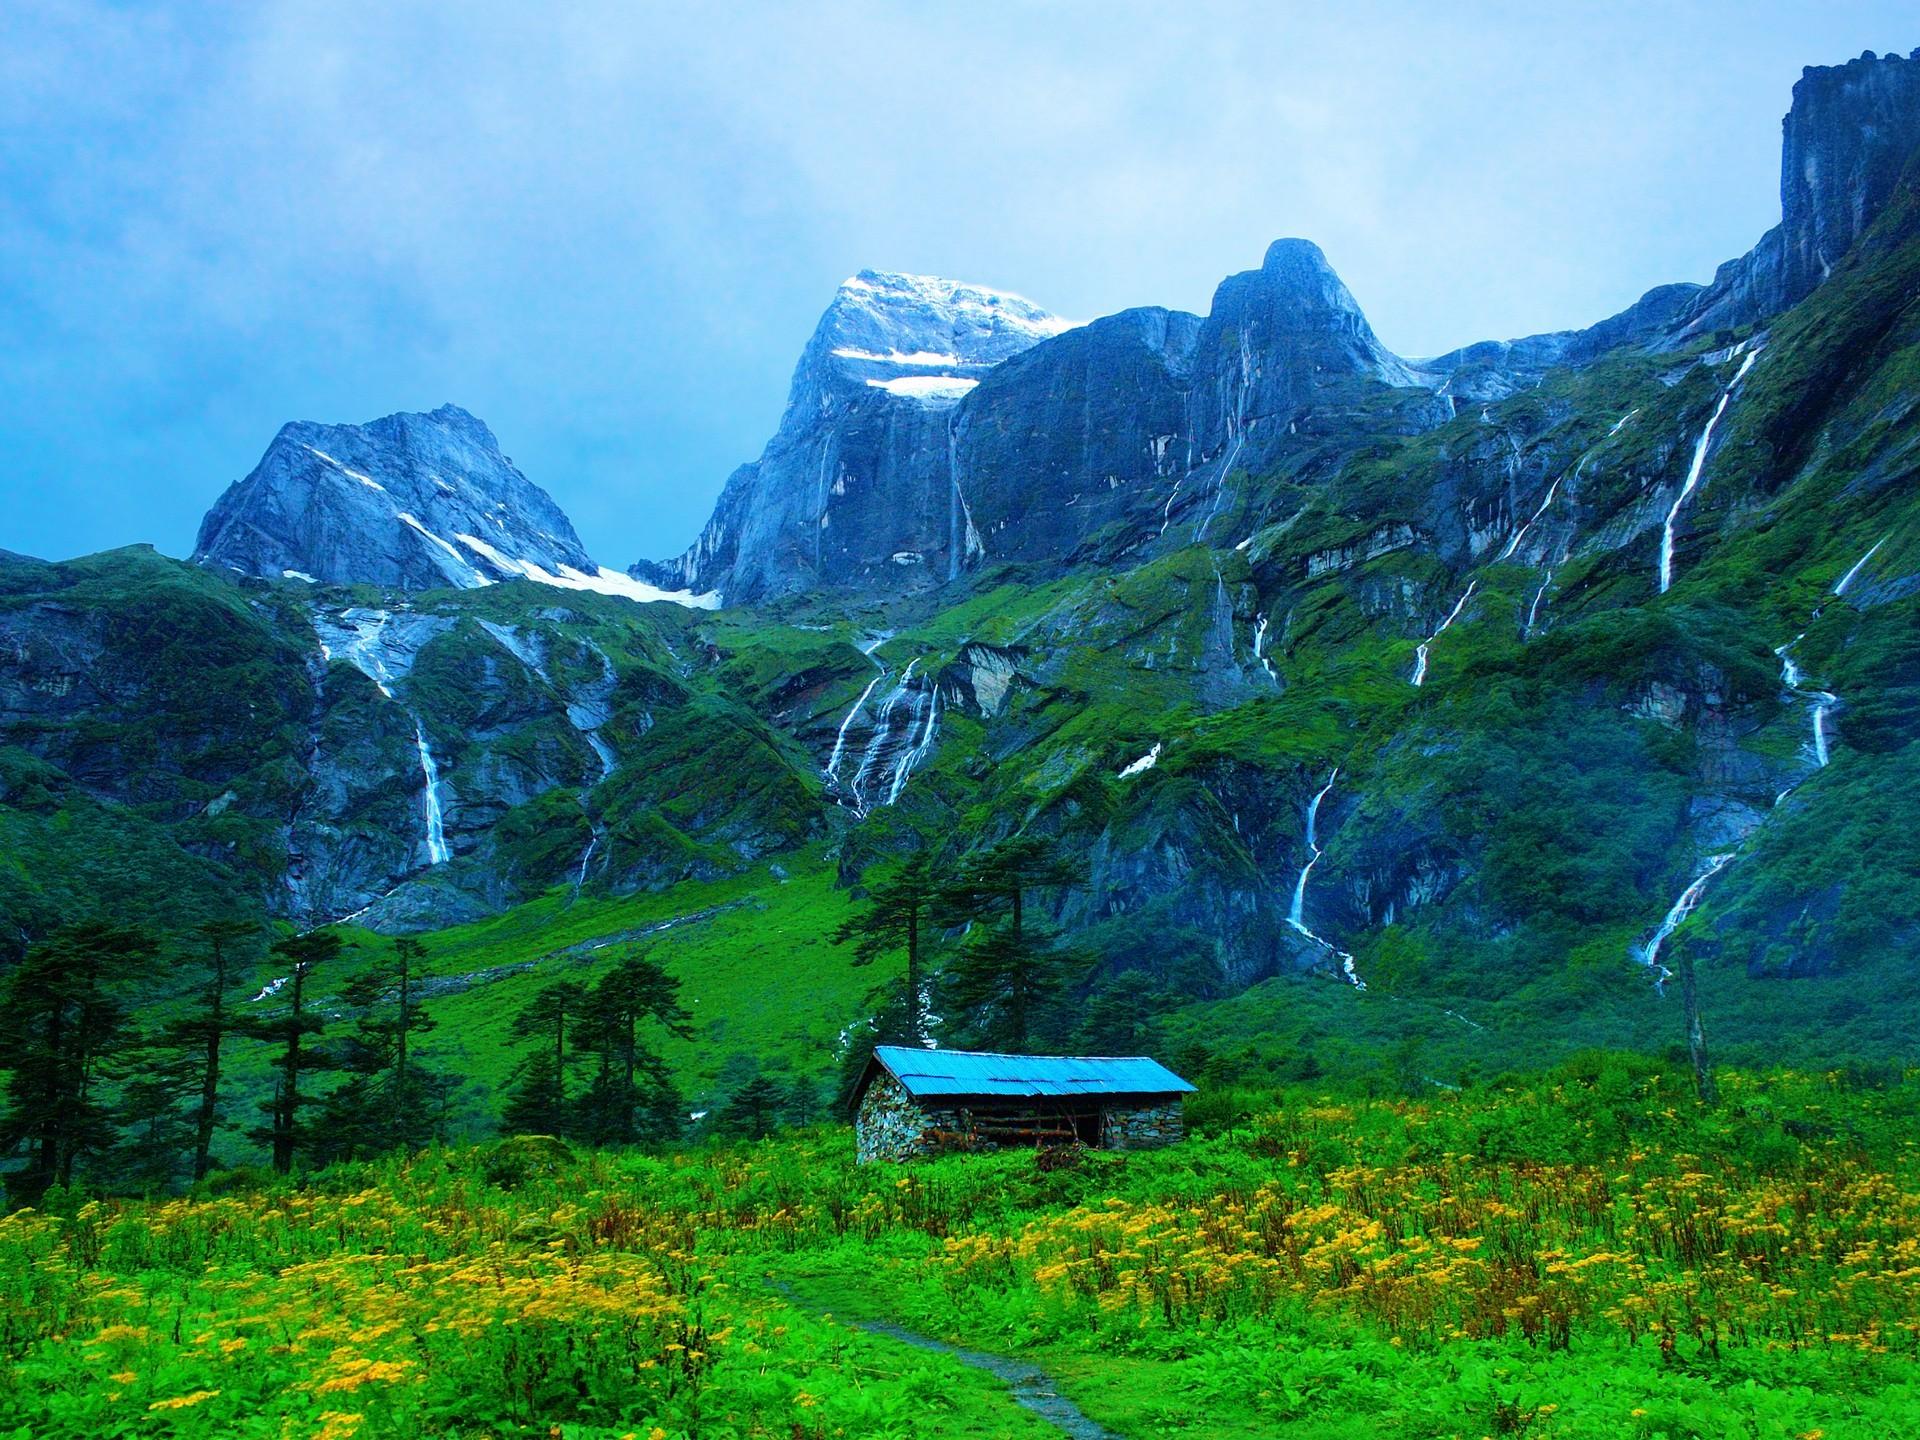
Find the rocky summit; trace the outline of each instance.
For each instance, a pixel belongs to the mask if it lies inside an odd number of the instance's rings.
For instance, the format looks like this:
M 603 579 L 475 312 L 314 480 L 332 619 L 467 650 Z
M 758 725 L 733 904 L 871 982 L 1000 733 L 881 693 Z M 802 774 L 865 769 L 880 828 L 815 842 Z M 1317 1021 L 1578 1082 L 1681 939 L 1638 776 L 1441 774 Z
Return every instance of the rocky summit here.
M 558 587 L 634 594 L 634 598 L 664 598 L 594 564 L 565 514 L 503 454 L 491 430 L 473 415 L 450 403 L 426 414 L 399 413 L 358 426 L 296 422 L 283 427 L 253 471 L 230 487 L 202 520 L 194 561 L 247 576 L 290 579 L 313 584 L 368 584 L 410 591 L 448 587 L 472 589 L 519 577 Z

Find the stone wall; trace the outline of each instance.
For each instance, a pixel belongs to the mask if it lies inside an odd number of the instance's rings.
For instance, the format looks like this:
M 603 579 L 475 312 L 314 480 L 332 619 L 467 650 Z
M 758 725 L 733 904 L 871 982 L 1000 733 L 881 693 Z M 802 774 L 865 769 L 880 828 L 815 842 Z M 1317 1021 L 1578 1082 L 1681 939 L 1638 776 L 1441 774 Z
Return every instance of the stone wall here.
M 995 1148 L 980 1136 L 971 1114 L 965 1109 L 925 1107 L 915 1101 L 893 1076 L 882 1073 L 868 1087 L 855 1118 L 857 1160 L 862 1164 L 882 1160 L 898 1162 L 956 1151 Z M 1162 1105 L 1104 1110 L 1100 1146 L 1115 1150 L 1151 1149 L 1184 1139 L 1183 1108 L 1178 1099 Z
M 964 1117 L 952 1110 L 922 1108 L 893 1076 L 883 1073 L 871 1083 L 863 1097 L 855 1119 L 857 1161 L 862 1164 L 878 1160 L 901 1161 L 933 1155 L 943 1148 L 955 1148 L 951 1137 L 967 1128 Z
M 1175 1143 L 1184 1138 L 1183 1106 L 1178 1100 L 1164 1105 L 1145 1108 L 1107 1111 L 1104 1144 L 1105 1148 L 1119 1150 L 1148 1149 Z

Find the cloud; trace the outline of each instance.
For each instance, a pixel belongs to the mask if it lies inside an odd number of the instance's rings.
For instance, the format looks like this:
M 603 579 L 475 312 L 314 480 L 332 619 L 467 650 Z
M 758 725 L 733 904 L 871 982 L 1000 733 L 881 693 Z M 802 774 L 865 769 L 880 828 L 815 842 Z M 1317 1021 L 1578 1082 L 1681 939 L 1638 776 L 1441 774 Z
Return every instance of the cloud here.
M 0 77 L 0 419 L 11 463 L 0 479 L 1 545 L 62 554 L 145 538 L 183 553 L 199 513 L 291 417 L 352 421 L 454 399 L 487 419 L 525 470 L 558 497 L 603 560 L 671 553 L 691 538 L 732 465 L 753 456 L 776 420 L 793 360 L 837 280 L 863 265 L 930 271 L 1012 288 L 1080 319 L 1141 303 L 1204 309 L 1214 284 L 1284 233 L 1321 242 L 1389 343 L 1409 353 L 1593 320 L 1668 278 L 1701 278 L 1772 223 L 1779 115 L 1798 66 L 1900 41 L 1894 7 L 1759 8 L 1725 34 L 1712 14 L 1642 5 L 1585 13 L 1516 7 L 1009 4 L 975 7 L 826 3 L 732 7 L 350 4 L 274 0 L 225 6 L 33 4 L 11 15 Z

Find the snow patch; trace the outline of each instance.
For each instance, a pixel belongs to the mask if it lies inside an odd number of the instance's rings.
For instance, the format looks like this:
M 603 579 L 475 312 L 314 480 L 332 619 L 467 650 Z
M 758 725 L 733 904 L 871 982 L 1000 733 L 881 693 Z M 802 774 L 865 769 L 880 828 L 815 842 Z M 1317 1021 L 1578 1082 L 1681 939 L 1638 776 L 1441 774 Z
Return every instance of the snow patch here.
M 954 376 L 902 376 L 884 380 L 870 379 L 866 382 L 868 386 L 882 389 L 891 394 L 921 401 L 958 400 L 970 392 L 979 383 L 976 379 Z
M 503 571 L 542 584 L 564 589 L 595 592 L 628 599 L 640 603 L 663 601 L 679 604 L 687 608 L 718 609 L 721 600 L 717 591 L 697 595 L 689 590 L 666 591 L 621 572 L 601 567 L 592 575 L 562 563 L 555 574 L 534 562 L 511 557 L 478 537 L 456 532 L 456 539 Z
M 938 367 L 960 366 L 969 363 L 957 354 L 945 354 L 926 351 L 905 352 L 895 349 L 882 353 L 851 347 L 838 347 L 831 352 L 835 357 L 897 366 Z
M 1161 742 L 1156 742 L 1147 753 L 1124 767 L 1118 773 L 1118 778 L 1128 778 L 1142 773 L 1155 767 L 1160 756 L 1163 747 Z

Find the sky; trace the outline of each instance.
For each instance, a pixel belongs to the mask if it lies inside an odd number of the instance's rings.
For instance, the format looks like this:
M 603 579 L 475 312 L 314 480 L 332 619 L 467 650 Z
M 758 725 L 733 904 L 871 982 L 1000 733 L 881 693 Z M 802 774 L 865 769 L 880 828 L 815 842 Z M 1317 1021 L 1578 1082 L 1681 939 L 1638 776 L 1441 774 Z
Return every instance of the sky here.
M 671 5 L 299 0 L 159 4 L 10 0 L 0 8 L 0 547 L 57 559 L 140 541 L 185 556 L 202 513 L 291 419 L 356 422 L 453 401 L 485 419 L 523 471 L 558 499 L 601 564 L 675 554 L 693 539 L 726 477 L 773 433 L 798 354 L 840 280 L 864 267 L 937 274 L 1013 290 L 1076 320 L 1150 303 L 1204 312 L 1215 284 L 1288 234 L 1319 242 L 1389 347 L 1406 356 L 1596 321 L 1660 282 L 1706 279 L 1778 219 L 1779 124 L 1802 66 L 1920 46 L 1920 14 L 1905 3 L 1228 3 L 1134 4 L 1121 0 Z

